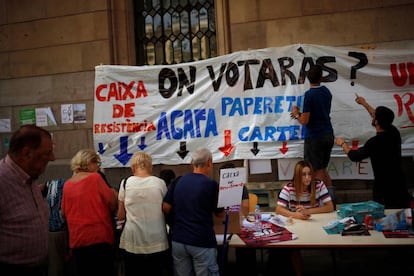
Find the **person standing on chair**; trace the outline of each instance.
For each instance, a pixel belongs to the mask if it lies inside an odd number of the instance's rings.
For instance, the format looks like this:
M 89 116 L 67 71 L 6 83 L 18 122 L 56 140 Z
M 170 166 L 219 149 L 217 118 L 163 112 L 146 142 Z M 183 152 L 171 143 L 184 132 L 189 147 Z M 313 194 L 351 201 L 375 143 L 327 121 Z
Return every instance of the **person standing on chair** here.
M 327 170 L 330 159 L 331 152 L 334 144 L 334 133 L 330 116 L 332 99 L 332 95 L 329 89 L 325 86 L 321 85 L 322 77 L 322 67 L 319 65 L 313 65 L 309 71 L 307 77 L 310 83 L 310 89 L 306 91 L 304 95 L 303 112 L 300 112 L 299 106 L 292 106 L 291 117 L 295 119 L 301 124 L 305 126 L 304 159 L 310 162 L 314 170 L 314 177 L 323 181 L 329 190 L 332 199 L 335 203 L 335 188 Z

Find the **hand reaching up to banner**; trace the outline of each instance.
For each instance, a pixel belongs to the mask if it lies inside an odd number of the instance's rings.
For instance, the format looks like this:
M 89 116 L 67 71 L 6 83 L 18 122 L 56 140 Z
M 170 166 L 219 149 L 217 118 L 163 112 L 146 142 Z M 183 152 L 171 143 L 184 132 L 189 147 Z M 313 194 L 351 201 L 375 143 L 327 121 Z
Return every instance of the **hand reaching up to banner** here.
M 294 106 L 293 105 L 292 110 L 290 114 L 291 119 L 298 119 L 300 116 L 301 115 L 300 110 L 298 106 Z
M 343 138 L 336 138 L 335 143 L 340 146 L 351 161 L 358 162 L 368 158 L 371 158 L 373 172 L 375 177 L 373 191 L 373 200 L 384 205 L 386 209 L 409 208 L 410 196 L 406 184 L 404 172 L 401 165 L 402 155 L 401 148 L 402 140 L 399 130 L 393 124 L 395 115 L 391 109 L 385 106 L 379 106 L 374 109 L 364 98 L 356 94 L 355 101 L 366 109 L 372 118 L 371 124 L 375 129 L 376 135 L 370 138 L 361 146 L 357 148 L 349 147 Z M 391 188 L 390 183 L 393 184 Z
M 351 149 L 347 143 L 346 142 L 344 138 L 339 137 L 338 136 L 335 140 L 336 145 L 341 146 L 345 154 L 349 154 L 348 153 Z
M 375 113 L 375 109 L 367 103 L 367 102 L 364 97 L 360 96 L 356 93 L 354 94 L 356 95 L 355 102 L 363 106 L 368 112 L 372 118 L 374 117 Z

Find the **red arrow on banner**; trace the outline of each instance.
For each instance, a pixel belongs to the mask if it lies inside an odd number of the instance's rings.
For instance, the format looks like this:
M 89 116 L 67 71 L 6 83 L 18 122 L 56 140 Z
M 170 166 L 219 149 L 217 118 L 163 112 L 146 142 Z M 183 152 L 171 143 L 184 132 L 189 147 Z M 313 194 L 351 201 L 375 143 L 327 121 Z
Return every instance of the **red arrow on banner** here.
M 286 153 L 288 150 L 287 146 L 287 142 L 286 141 L 282 143 L 282 147 L 279 149 L 282 154 L 286 154 Z
M 223 147 L 219 147 L 219 150 L 224 153 L 225 156 L 228 156 L 233 151 L 234 147 L 231 143 L 231 130 L 224 130 L 224 145 Z

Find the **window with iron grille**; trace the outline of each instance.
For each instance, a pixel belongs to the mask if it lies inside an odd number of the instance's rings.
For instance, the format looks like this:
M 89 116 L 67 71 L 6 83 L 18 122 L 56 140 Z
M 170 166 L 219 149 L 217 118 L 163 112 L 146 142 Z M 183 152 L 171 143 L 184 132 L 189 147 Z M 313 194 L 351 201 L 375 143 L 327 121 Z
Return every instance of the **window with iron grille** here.
M 215 20 L 214 0 L 134 0 L 135 32 L 135 40 L 137 61 L 137 65 L 173 64 L 201 60 L 217 56 Z

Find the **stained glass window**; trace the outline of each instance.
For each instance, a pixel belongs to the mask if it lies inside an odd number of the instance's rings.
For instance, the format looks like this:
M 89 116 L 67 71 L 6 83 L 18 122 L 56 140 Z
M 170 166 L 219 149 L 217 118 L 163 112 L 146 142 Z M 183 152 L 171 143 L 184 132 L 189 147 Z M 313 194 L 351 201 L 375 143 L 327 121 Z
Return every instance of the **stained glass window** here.
M 217 50 L 216 41 L 214 0 L 134 0 L 135 30 L 135 39 L 137 58 L 137 65 L 173 64 L 201 60 L 217 56 Z

